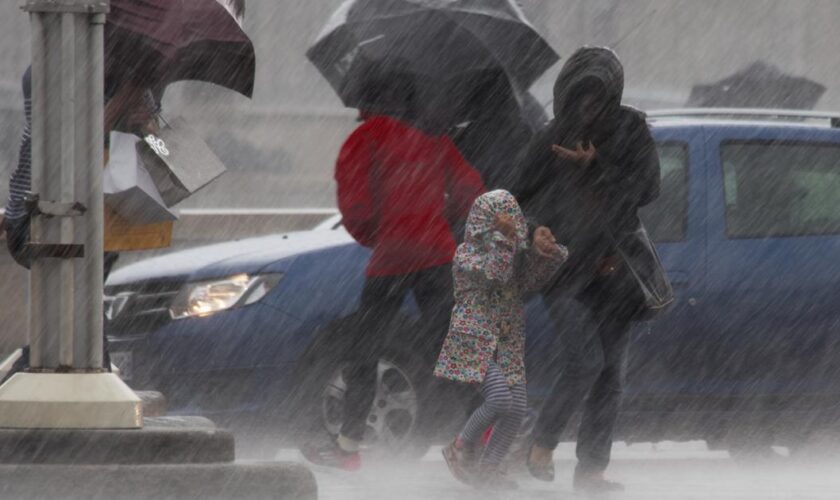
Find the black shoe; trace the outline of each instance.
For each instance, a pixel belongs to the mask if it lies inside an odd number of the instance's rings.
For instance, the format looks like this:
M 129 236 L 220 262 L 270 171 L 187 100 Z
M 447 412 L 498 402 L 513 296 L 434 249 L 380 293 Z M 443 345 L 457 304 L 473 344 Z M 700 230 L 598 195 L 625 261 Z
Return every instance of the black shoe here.
M 575 469 L 573 481 L 573 487 L 576 492 L 599 494 L 606 493 L 622 492 L 626 490 L 621 483 L 610 481 L 603 477 L 603 472 L 595 472 L 583 470 L 579 467 Z
M 555 470 L 553 461 L 540 464 L 531 462 L 532 449 L 537 445 L 533 444 L 527 451 L 526 464 L 528 470 L 533 477 L 541 481 L 550 482 L 554 481 L 555 477 Z
M 359 452 L 348 452 L 344 450 L 334 441 L 326 445 L 319 446 L 311 444 L 304 445 L 300 451 L 307 460 L 313 464 L 320 466 L 335 468 L 347 471 L 358 471 L 361 467 L 361 458 Z

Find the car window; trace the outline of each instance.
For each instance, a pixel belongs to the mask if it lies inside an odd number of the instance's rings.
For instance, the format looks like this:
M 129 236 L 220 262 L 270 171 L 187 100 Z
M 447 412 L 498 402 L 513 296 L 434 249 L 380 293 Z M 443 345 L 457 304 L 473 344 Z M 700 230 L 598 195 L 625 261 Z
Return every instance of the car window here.
M 657 146 L 660 159 L 661 175 L 661 182 L 660 195 L 655 201 L 640 210 L 640 215 L 654 242 L 670 242 L 681 241 L 686 239 L 688 207 L 688 150 L 686 144 L 666 143 Z
M 728 142 L 721 148 L 726 203 L 727 235 L 733 238 L 752 238 L 836 234 L 840 233 L 840 147 L 826 144 L 763 142 Z

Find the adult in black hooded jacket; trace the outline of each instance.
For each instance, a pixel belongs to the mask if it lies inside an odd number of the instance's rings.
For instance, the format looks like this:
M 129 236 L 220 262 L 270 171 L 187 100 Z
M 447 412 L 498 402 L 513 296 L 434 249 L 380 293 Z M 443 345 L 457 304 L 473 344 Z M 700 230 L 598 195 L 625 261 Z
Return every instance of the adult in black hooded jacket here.
M 483 181 L 488 190 L 509 188 L 516 176 L 515 166 L 518 155 L 529 142 L 536 131 L 546 123 L 548 117 L 538 101 L 528 92 L 517 97 L 505 74 L 489 72 L 482 75 L 469 85 L 468 97 L 463 100 L 461 115 L 468 118 L 467 124 L 452 131 L 451 136 L 462 155 L 481 175 Z
M 659 196 L 659 159 L 643 113 L 621 105 L 624 82 L 622 65 L 613 51 L 605 48 L 584 47 L 569 58 L 555 84 L 554 120 L 530 142 L 518 161 L 519 178 L 512 190 L 532 223 L 549 227 L 559 241 L 568 246 L 571 257 L 544 295 L 560 334 L 562 372 L 540 414 L 534 434 L 535 443 L 528 458 L 529 469 L 539 479 L 552 480 L 554 473 L 550 456 L 571 416 L 584 404 L 577 446 L 578 465 L 573 479 L 576 489 L 606 491 L 622 487 L 602 478 L 609 461 L 615 423 L 623 390 L 628 329 L 645 301 L 640 289 L 618 255 L 614 240 L 639 228 L 638 209 Z M 583 332 L 568 328 L 562 319 L 572 297 L 584 305 L 589 312 L 591 328 Z

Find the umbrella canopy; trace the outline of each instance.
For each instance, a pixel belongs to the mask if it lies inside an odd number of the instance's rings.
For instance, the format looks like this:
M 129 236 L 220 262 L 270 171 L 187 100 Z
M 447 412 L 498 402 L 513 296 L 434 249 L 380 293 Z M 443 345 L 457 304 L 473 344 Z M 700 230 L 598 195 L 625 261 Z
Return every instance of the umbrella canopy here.
M 545 109 L 534 95 L 528 91 L 523 92 L 512 86 L 502 69 L 466 73 L 461 75 L 456 83 L 449 85 L 447 89 L 451 94 L 452 101 L 457 109 L 456 113 L 459 119 L 468 122 L 485 119 L 495 121 L 499 116 L 508 114 L 512 116 L 516 116 L 533 131 L 539 130 L 549 119 Z
M 106 25 L 106 81 L 108 85 L 117 85 L 127 79 L 144 82 L 160 91 L 169 83 L 182 80 L 199 80 L 217 84 L 236 91 L 248 97 L 252 97 L 255 74 L 255 54 L 253 45 L 235 17 L 228 10 L 228 3 L 215 0 L 111 0 L 111 8 Z M 236 1 L 233 8 L 236 13 Z
M 826 87 L 812 80 L 787 74 L 777 67 L 758 60 L 743 69 L 715 83 L 693 86 L 687 105 L 691 107 L 738 107 L 800 109 L 813 109 L 826 90 Z
M 502 69 L 515 89 L 526 89 L 560 58 L 531 25 L 513 0 L 348 0 L 336 11 L 307 55 L 329 82 L 347 106 L 358 107 L 362 102 L 369 76 L 392 73 L 411 74 L 420 85 L 435 85 L 456 80 L 460 76 Z

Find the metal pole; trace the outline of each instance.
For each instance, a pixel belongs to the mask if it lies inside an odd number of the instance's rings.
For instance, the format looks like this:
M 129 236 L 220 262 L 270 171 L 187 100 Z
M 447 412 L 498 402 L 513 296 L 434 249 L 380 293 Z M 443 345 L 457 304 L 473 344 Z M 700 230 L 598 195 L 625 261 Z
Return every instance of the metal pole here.
M 43 193 L 45 188 L 44 177 L 45 168 L 46 106 L 47 91 L 46 78 L 46 33 L 44 27 L 44 18 L 40 13 L 30 13 L 31 31 L 32 69 L 31 73 L 32 91 L 31 136 L 31 165 L 32 193 Z M 44 323 L 45 315 L 38 298 L 44 296 L 43 273 L 41 267 L 33 263 L 30 274 L 29 311 L 30 366 L 34 369 L 41 369 L 44 335 Z M 30 240 L 33 244 L 43 241 L 41 221 L 35 218 L 30 226 Z
M 82 245 L 84 258 L 37 257 L 32 260 L 30 295 L 30 334 L 32 349 L 31 368 L 42 370 L 69 369 L 75 371 L 101 371 L 103 367 L 103 274 L 104 206 L 102 188 L 104 125 L 104 25 L 108 2 L 100 0 L 84 0 L 57 2 L 49 0 L 28 0 L 26 5 L 33 25 L 33 152 L 32 191 L 43 200 L 67 205 L 79 201 L 86 209 L 82 216 L 33 216 L 31 241 L 34 245 L 61 246 Z
M 80 118 L 76 108 L 76 50 L 75 13 L 62 13 L 61 18 L 61 60 L 60 65 L 61 77 L 60 81 L 61 103 L 61 165 L 50 165 L 57 168 L 58 172 L 53 171 L 45 183 L 61 182 L 59 186 L 54 186 L 50 191 L 60 193 L 60 202 L 71 203 L 76 199 L 75 166 L 76 154 L 76 120 Z M 75 316 L 74 312 L 75 298 L 74 276 L 77 265 L 73 260 L 67 259 L 60 262 L 60 294 L 58 335 L 59 357 L 59 366 L 77 368 L 73 364 L 74 330 Z M 74 242 L 74 217 L 65 217 L 60 220 L 60 242 L 65 244 Z M 78 290 L 83 295 L 87 290 Z
M 85 125 L 89 131 L 89 145 L 88 182 L 89 188 L 87 222 L 85 226 L 85 246 L 87 250 L 85 273 L 89 295 L 93 299 L 85 310 L 87 315 L 87 335 L 83 336 L 87 344 L 87 359 L 82 361 L 81 367 L 95 370 L 103 368 L 103 334 L 104 260 L 103 256 L 104 240 L 104 199 L 102 183 L 104 148 L 104 27 L 106 15 L 101 13 L 92 16 L 90 21 L 91 41 L 89 76 L 90 80 L 87 117 L 88 121 Z

